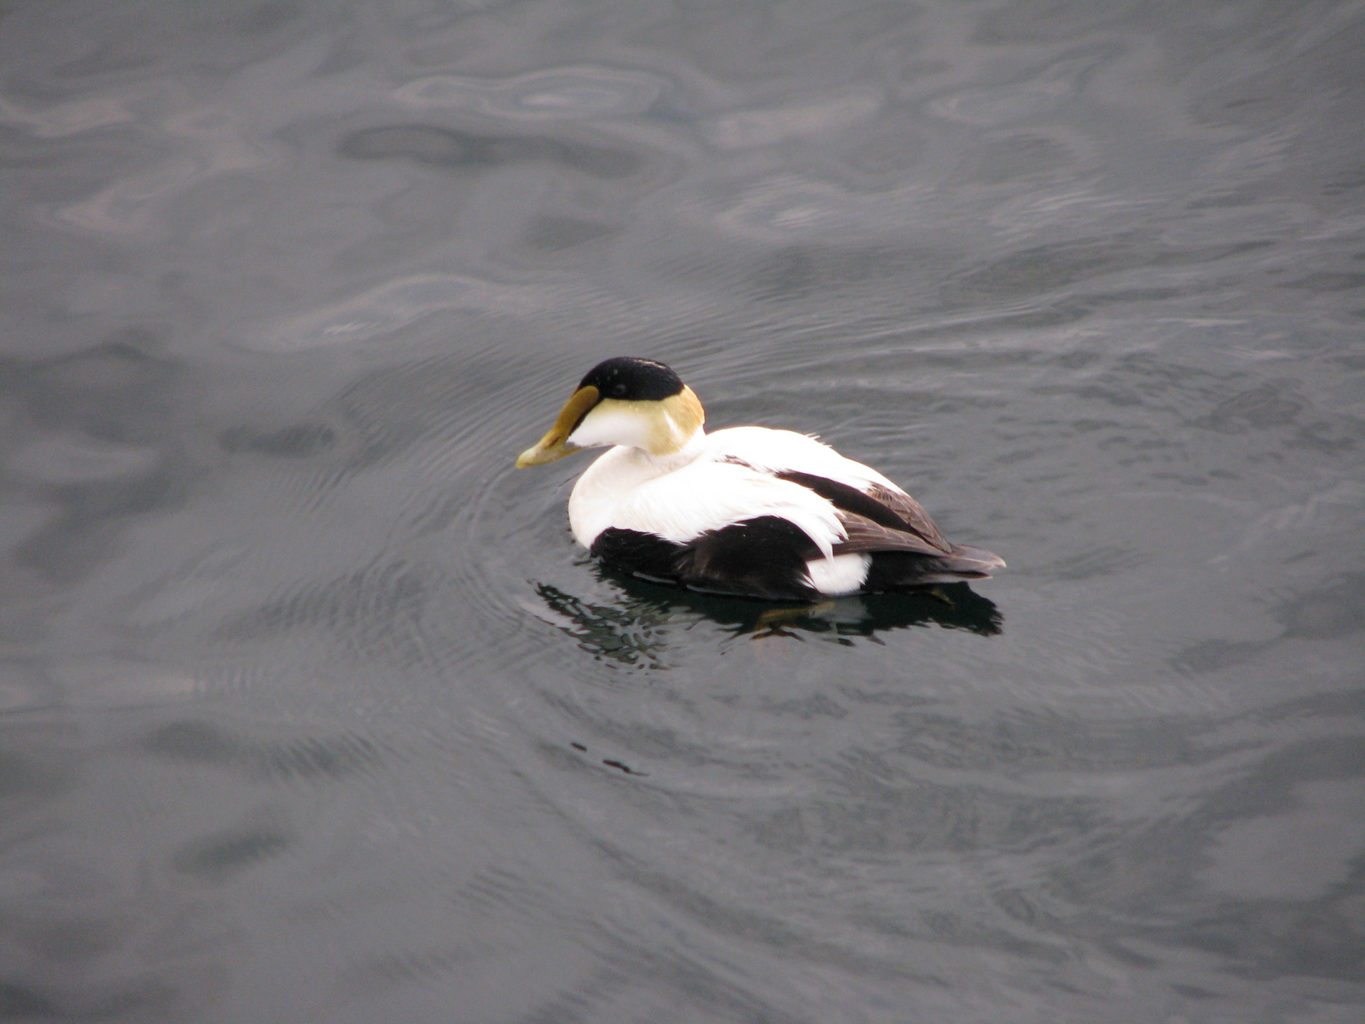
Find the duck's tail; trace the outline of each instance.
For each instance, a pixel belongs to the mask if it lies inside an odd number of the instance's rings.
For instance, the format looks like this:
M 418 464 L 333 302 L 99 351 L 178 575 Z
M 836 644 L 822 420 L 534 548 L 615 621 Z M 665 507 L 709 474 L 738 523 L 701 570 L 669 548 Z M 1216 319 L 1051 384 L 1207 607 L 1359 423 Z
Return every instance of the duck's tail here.
M 988 550 L 966 545 L 954 545 L 948 554 L 934 556 L 904 552 L 874 552 L 865 588 L 871 591 L 904 589 L 988 577 L 1006 565 L 1003 559 Z

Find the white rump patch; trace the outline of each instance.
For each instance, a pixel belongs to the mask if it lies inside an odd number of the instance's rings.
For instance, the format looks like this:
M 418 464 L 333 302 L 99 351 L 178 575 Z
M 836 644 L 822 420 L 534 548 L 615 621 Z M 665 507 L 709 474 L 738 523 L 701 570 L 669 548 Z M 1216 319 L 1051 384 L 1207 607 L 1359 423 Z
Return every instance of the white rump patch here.
M 859 553 L 846 553 L 827 558 L 814 559 L 807 562 L 807 573 L 812 587 L 822 594 L 834 596 L 858 592 L 866 580 L 871 562 L 870 555 Z

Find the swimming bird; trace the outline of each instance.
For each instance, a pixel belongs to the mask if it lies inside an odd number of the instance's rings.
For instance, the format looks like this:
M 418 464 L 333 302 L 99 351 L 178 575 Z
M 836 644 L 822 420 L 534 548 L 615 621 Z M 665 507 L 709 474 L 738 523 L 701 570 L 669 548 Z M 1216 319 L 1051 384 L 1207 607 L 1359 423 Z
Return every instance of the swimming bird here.
M 609 446 L 576 481 L 567 504 L 573 538 L 602 562 L 646 578 L 704 591 L 776 599 L 806 599 L 903 589 L 983 577 L 1006 565 L 1000 557 L 983 549 L 950 543 L 916 500 L 875 469 L 845 457 L 816 438 L 789 430 L 746 425 L 705 432 L 702 402 L 671 368 L 658 361 L 622 356 L 599 363 L 579 383 L 548 432 L 515 460 L 518 468 L 548 463 L 586 448 Z

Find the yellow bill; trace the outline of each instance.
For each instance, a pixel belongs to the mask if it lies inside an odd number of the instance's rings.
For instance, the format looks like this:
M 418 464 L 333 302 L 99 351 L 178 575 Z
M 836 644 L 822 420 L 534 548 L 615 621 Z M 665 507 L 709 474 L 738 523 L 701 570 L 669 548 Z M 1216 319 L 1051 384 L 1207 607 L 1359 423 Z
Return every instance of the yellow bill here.
M 515 465 L 519 468 L 550 463 L 580 450 L 576 445 L 569 444 L 567 439 L 581 421 L 584 415 L 598 403 L 600 394 L 597 388 L 591 385 L 579 389 L 572 395 L 561 411 L 554 424 L 536 445 L 524 451 L 518 456 Z

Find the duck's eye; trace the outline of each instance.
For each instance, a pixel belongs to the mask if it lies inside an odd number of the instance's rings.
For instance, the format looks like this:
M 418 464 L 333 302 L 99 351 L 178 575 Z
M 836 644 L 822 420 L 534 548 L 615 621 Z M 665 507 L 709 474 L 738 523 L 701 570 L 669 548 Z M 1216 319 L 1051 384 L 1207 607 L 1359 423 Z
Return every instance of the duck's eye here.
M 618 382 L 611 387 L 610 392 L 610 397 L 617 398 L 624 398 L 628 392 L 627 386 L 623 383 Z

